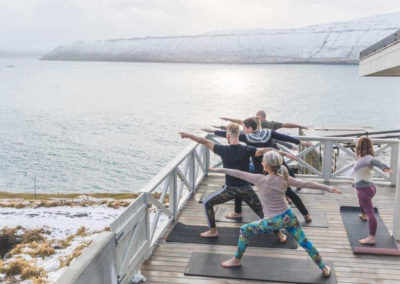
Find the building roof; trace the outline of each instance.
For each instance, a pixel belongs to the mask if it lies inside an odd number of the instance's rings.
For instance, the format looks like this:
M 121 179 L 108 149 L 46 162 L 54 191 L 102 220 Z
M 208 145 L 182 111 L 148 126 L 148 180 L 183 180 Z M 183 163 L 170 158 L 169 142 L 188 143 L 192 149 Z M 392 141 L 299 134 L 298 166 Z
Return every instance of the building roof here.
M 359 64 L 360 68 L 359 70 L 360 76 L 400 76 L 400 29 L 398 31 L 392 34 L 376 43 L 364 50 L 360 54 L 360 60 Z

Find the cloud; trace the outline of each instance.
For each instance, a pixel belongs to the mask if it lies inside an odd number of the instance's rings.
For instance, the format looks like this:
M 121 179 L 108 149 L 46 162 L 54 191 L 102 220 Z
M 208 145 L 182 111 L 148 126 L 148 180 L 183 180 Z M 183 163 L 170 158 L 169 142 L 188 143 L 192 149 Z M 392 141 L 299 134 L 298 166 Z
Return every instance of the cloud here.
M 26 1 L 2 0 L 2 6 L 0 10 L 0 47 L 49 50 L 60 44 L 66 44 L 81 40 L 89 40 L 119 38 L 128 38 L 155 35 L 159 36 L 193 34 L 227 29 L 280 28 L 298 27 L 323 22 L 341 21 L 369 15 L 399 11 L 398 6 L 398 0 L 385 0 L 377 2 L 373 0 L 358 1 L 352 0 L 325 1 L 309 0 L 204 0 L 32 0 Z

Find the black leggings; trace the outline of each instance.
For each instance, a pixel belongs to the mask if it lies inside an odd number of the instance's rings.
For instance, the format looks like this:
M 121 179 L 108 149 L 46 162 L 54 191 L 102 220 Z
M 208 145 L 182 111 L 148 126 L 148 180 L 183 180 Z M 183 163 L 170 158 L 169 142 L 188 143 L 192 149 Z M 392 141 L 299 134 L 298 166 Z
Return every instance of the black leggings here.
M 309 214 L 309 213 L 301 199 L 289 186 L 286 191 L 285 195 L 290 198 L 295 205 L 303 216 Z M 235 213 L 241 213 L 242 211 L 242 200 L 236 197 L 235 202 Z M 288 169 L 289 175 L 295 178 L 295 176 L 291 169 L 289 168 L 285 162 L 282 164 Z

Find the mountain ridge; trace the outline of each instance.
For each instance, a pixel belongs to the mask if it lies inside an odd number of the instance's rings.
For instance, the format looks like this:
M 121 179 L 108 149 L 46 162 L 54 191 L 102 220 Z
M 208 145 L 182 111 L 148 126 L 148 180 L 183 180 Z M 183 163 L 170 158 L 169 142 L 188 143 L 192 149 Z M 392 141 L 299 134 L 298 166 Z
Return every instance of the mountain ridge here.
M 393 13 L 374 16 L 343 22 L 318 24 L 301 28 L 281 29 L 256 29 L 236 31 L 230 30 L 205 33 L 194 35 L 158 37 L 147 37 L 124 39 L 114 39 L 88 42 L 82 41 L 58 47 L 40 59 L 47 60 L 76 60 L 99 61 L 128 61 L 151 62 L 182 62 L 205 63 L 327 63 L 354 64 L 358 62 L 358 56 L 359 52 L 375 42 L 400 29 L 400 13 Z

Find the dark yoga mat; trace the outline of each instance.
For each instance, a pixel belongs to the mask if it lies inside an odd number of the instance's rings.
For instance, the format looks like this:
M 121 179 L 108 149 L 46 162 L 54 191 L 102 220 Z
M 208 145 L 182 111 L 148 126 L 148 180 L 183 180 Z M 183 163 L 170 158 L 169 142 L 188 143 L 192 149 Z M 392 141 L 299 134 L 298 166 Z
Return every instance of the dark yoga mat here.
M 243 219 L 231 219 L 225 218 L 226 214 L 233 212 L 233 206 L 231 209 L 222 207 L 217 208 L 215 218 L 217 222 L 241 223 L 249 223 L 260 219 L 255 212 L 248 207 L 243 207 L 242 210 Z M 328 228 L 328 222 L 325 213 L 311 213 L 312 221 L 311 223 L 306 223 L 303 217 L 296 207 L 295 209 L 294 207 L 293 212 L 299 219 L 303 227 L 313 227 Z
M 297 188 L 294 192 L 297 194 L 309 194 L 324 195 L 325 193 L 325 191 L 323 190 L 314 189 L 302 188 L 301 190 L 297 190 Z
M 353 253 L 374 254 L 382 254 L 388 255 L 391 251 L 393 255 L 398 255 L 399 251 L 396 245 L 394 240 L 390 234 L 383 221 L 379 215 L 377 208 L 374 208 L 377 221 L 377 230 L 376 237 L 377 241 L 376 245 L 361 245 L 357 240 L 367 237 L 369 233 L 369 228 L 368 223 L 361 220 L 358 216 L 361 212 L 359 207 L 341 206 L 340 209 L 343 221 L 347 234 Z
M 237 246 L 240 228 L 217 227 L 220 236 L 216 238 L 204 238 L 200 237 L 200 233 L 208 230 L 208 226 L 196 226 L 186 225 L 178 222 L 171 231 L 166 240 L 168 242 L 192 243 L 201 244 L 222 245 L 233 246 Z M 265 234 L 261 234 L 250 237 L 249 246 L 254 247 L 276 248 L 289 249 L 297 249 L 298 245 L 294 238 L 286 232 L 282 232 L 287 235 L 287 241 L 285 244 L 281 244 L 277 236 L 273 233 Z
M 333 263 L 328 261 L 326 264 L 331 267 L 331 276 L 328 278 L 324 278 L 321 271 L 311 259 L 300 259 L 280 258 L 244 255 L 242 259 L 242 266 L 234 268 L 225 268 L 221 266 L 221 262 L 230 259 L 233 255 L 223 254 L 193 252 L 187 268 L 184 275 L 213 277 L 239 279 L 244 280 L 253 280 L 270 281 L 314 284 L 318 283 L 331 284 L 337 283 Z

